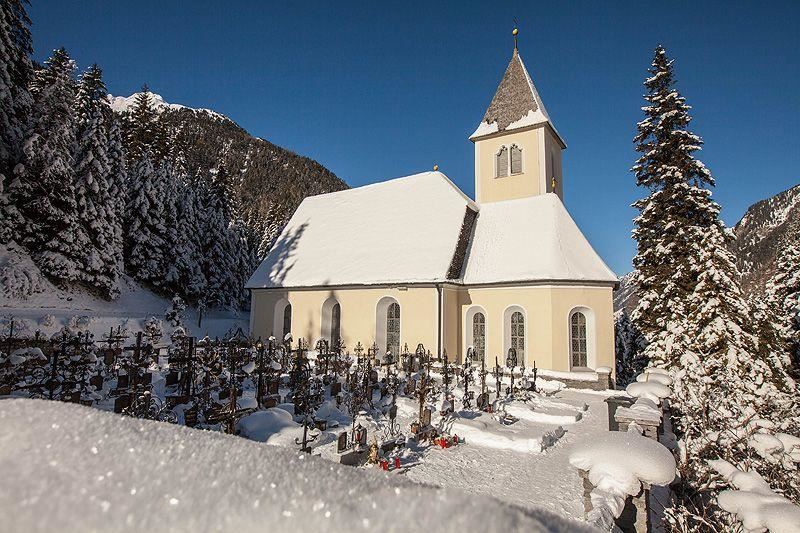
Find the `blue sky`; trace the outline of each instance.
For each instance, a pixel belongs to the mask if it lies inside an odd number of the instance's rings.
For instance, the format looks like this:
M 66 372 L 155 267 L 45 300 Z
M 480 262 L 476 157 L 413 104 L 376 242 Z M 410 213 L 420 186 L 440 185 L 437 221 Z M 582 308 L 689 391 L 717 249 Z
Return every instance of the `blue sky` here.
M 473 195 L 473 147 L 467 138 L 481 119 L 512 53 L 511 30 L 516 16 L 520 30 L 520 51 L 555 124 L 569 146 L 564 155 L 566 205 L 595 248 L 618 274 L 628 272 L 636 244 L 630 240 L 632 201 L 646 193 L 636 188 L 628 170 L 635 159 L 632 142 L 636 122 L 641 119 L 642 83 L 655 45 L 662 42 L 675 60 L 679 88 L 694 108 L 692 129 L 707 142 L 700 157 L 717 177 L 714 198 L 722 204 L 724 220 L 732 226 L 752 203 L 800 183 L 800 31 L 800 2 L 414 2 L 263 2 L 31 0 L 35 57 L 42 61 L 54 47 L 65 46 L 83 68 L 96 61 L 102 68 L 111 94 L 128 95 L 146 83 L 168 101 L 223 112 L 253 134 L 317 160 L 353 186 L 430 169 L 435 163 L 468 194 Z

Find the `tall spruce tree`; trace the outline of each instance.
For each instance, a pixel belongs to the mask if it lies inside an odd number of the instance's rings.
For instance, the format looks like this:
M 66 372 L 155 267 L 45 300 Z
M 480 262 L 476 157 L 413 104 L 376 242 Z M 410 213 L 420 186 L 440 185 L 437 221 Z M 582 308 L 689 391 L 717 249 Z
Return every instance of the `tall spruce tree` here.
M 117 209 L 114 204 L 119 200 L 112 197 L 112 184 L 111 165 L 108 154 L 109 144 L 107 125 L 109 118 L 106 89 L 102 77 L 102 72 L 97 65 L 93 65 L 81 76 L 78 87 L 76 104 L 77 116 L 77 138 L 75 154 L 75 183 L 77 210 L 79 221 L 90 237 L 91 243 L 82 250 L 87 269 L 85 281 L 101 290 L 106 297 L 115 298 L 119 293 L 119 270 L 117 242 Z
M 768 322 L 772 328 L 772 336 L 768 335 L 764 343 L 770 347 L 777 360 L 774 364 L 784 365 L 796 379 L 800 377 L 800 221 L 794 220 L 790 224 L 787 232 L 782 240 L 776 266 L 776 271 L 766 283 L 765 313 L 769 318 Z
M 83 279 L 86 271 L 83 249 L 90 244 L 88 236 L 78 221 L 75 193 L 72 151 L 75 140 L 75 101 L 74 62 L 63 48 L 55 51 L 45 64 L 45 68 L 37 72 L 33 81 L 34 104 L 24 151 L 23 163 L 15 169 L 16 178 L 10 186 L 10 199 L 19 214 L 19 233 L 23 243 L 32 251 L 42 271 L 59 281 L 77 281 Z
M 237 263 L 233 252 L 235 245 L 230 228 L 231 207 L 228 186 L 228 174 L 223 164 L 211 174 L 204 204 L 204 240 L 202 248 L 203 264 L 203 273 L 207 283 L 204 302 L 205 307 L 210 308 L 230 305 L 238 296 L 232 292 L 232 279 L 236 278 L 231 275 L 236 269 Z
M 124 271 L 124 248 L 125 234 L 123 226 L 128 217 L 127 212 L 127 207 L 129 199 L 129 188 L 127 168 L 127 161 L 120 122 L 111 112 L 108 119 L 110 123 L 107 141 L 107 153 L 109 165 L 109 179 L 111 206 L 114 212 L 110 219 L 114 226 L 109 228 L 110 248 L 113 255 L 113 262 L 109 262 L 106 266 L 110 271 L 107 276 L 113 276 L 112 272 L 118 272 L 120 276 Z
M 631 320 L 626 310 L 622 309 L 615 314 L 615 345 L 616 367 L 616 386 L 625 386 L 635 380 L 636 376 L 642 372 L 647 365 L 647 361 L 642 357 L 641 353 L 645 343 L 641 333 Z
M 674 528 L 688 530 L 712 523 L 725 528 L 730 518 L 712 505 L 718 489 L 706 461 L 720 457 L 741 465 L 747 458 L 739 440 L 747 421 L 757 418 L 780 419 L 792 403 L 786 374 L 760 358 L 749 318 L 750 310 L 739 288 L 739 275 L 729 246 L 733 237 L 718 217 L 720 209 L 707 188 L 715 183 L 708 169 L 692 155 L 702 147 L 701 139 L 686 129 L 691 120 L 687 103 L 675 88 L 673 65 L 662 46 L 658 46 L 645 84 L 647 104 L 634 141 L 640 156 L 633 168 L 639 186 L 649 188 L 649 196 L 633 204 L 639 211 L 633 232 L 639 248 L 634 263 L 641 298 L 632 318 L 648 339 L 644 354 L 654 363 L 671 370 L 675 378 L 673 404 L 676 416 L 674 427 L 679 438 L 681 479 L 676 506 L 666 512 Z
M 32 52 L 32 42 L 29 28 L 31 23 L 25 8 L 27 0 L 0 0 L 0 175 L 4 175 L 7 185 L 12 178 L 14 167 L 22 155 L 22 142 L 25 136 L 27 122 L 32 102 L 29 87 L 32 75 L 30 56 Z M 9 220 L 5 215 L 5 223 Z
M 163 210 L 163 195 L 161 173 L 154 166 L 149 152 L 144 152 L 134 166 L 130 174 L 131 198 L 128 208 L 128 215 L 126 245 L 126 263 L 128 271 L 136 280 L 144 282 L 156 287 L 163 285 L 165 243 L 162 237 L 164 233 L 162 224 Z

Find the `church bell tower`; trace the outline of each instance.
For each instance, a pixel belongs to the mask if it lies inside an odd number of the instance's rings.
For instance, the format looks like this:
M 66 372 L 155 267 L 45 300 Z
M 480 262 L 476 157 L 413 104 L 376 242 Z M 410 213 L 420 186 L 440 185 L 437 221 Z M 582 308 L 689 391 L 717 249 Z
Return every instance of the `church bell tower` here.
M 517 29 L 514 33 L 515 46 L 512 57 L 493 98 L 480 124 L 470 138 L 475 147 L 475 190 L 476 200 L 479 204 L 523 198 L 548 193 L 555 193 L 563 200 L 562 150 L 566 149 L 566 144 L 553 125 L 520 55 L 516 45 Z

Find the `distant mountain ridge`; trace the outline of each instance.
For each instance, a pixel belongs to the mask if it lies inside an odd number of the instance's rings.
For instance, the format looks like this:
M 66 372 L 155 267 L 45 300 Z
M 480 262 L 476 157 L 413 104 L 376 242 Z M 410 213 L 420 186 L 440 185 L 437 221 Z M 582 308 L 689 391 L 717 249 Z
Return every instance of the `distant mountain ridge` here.
M 781 245 L 788 232 L 789 221 L 800 219 L 800 183 L 794 187 L 751 205 L 742 218 L 734 227 L 735 240 L 732 246 L 742 278 L 742 289 L 747 296 L 757 296 L 763 294 L 765 282 L 774 272 L 777 255 Z M 614 311 L 624 308 L 631 312 L 638 301 L 635 284 L 633 280 L 633 271 L 620 277 L 620 286 L 614 293 Z

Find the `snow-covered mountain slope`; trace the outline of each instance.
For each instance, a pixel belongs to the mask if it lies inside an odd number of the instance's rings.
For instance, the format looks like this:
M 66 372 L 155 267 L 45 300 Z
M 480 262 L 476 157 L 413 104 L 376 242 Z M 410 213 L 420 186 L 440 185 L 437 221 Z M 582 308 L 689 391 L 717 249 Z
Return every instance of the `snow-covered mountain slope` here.
M 756 203 L 750 207 L 734 229 L 736 236 L 734 251 L 737 257 L 738 266 L 742 274 L 743 289 L 748 294 L 761 294 L 766 280 L 774 273 L 777 254 L 788 231 L 789 222 L 800 220 L 800 184 L 772 197 Z
M 349 467 L 280 447 L 253 442 L 241 437 L 117 415 L 78 405 L 43 400 L 9 399 L 0 402 L 0 467 L 4 481 L 0 486 L 0 512 L 7 531 L 51 531 L 60 526 L 72 531 L 234 531 L 240 533 L 260 531 L 418 531 L 457 532 L 468 531 L 589 532 L 591 527 L 541 509 L 529 510 L 501 502 L 493 497 L 471 495 L 458 489 L 419 484 L 393 474 Z M 523 477 L 517 490 L 525 490 Z
M 774 272 L 777 254 L 788 232 L 789 222 L 800 220 L 800 184 L 776 195 L 753 204 L 734 228 L 736 238 L 733 245 L 733 251 L 737 259 L 737 264 L 742 274 L 742 287 L 746 295 L 760 295 L 763 291 L 765 282 Z M 614 310 L 625 308 L 630 312 L 638 302 L 632 272 L 620 277 L 620 285 L 614 294 Z
M 170 301 L 143 287 L 127 276 L 123 276 L 121 283 L 121 295 L 117 300 L 107 301 L 78 286 L 56 287 L 42 274 L 26 252 L 14 243 L 0 246 L 0 337 L 4 336 L 13 319 L 16 336 L 31 336 L 37 332 L 50 336 L 65 327 L 92 332 L 98 340 L 111 329 L 121 326 L 131 334 L 143 329 L 146 321 L 152 317 L 163 321 L 165 312 L 170 306 Z M 205 314 L 199 327 L 197 311 L 190 308 L 184 312 L 185 324 L 191 334 L 197 336 L 222 336 L 228 331 L 240 327 L 247 332 L 249 318 L 248 314 L 222 310 L 214 310 Z M 162 323 L 165 338 L 173 329 Z
M 185 109 L 196 112 L 210 115 L 211 117 L 223 120 L 230 120 L 221 114 L 209 109 L 201 108 L 191 108 L 183 105 L 165 102 L 161 95 L 154 93 L 150 93 L 153 103 L 158 110 L 168 109 L 173 110 Z M 135 93 L 129 96 L 118 96 L 108 95 L 109 104 L 112 110 L 118 113 L 122 113 L 130 111 L 140 93 Z

